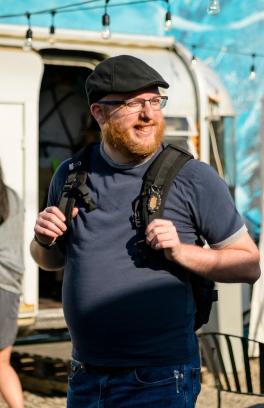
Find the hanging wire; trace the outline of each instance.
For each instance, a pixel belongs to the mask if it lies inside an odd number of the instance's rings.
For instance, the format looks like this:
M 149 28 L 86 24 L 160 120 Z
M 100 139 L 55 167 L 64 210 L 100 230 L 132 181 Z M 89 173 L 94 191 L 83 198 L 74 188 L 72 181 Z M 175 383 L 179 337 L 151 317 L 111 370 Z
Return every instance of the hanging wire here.
M 19 13 L 0 15 L 0 19 L 4 19 L 18 17 L 26 16 L 28 19 L 28 29 L 26 35 L 27 44 L 28 43 L 32 45 L 33 33 L 31 27 L 30 17 L 34 15 L 49 14 L 54 18 L 55 14 L 64 13 L 93 10 L 105 8 L 106 5 L 98 5 L 92 6 L 93 3 L 101 2 L 101 0 L 84 0 L 78 2 L 70 3 L 63 6 L 59 6 L 55 8 L 38 10 L 33 12 Z M 165 22 L 167 21 L 168 25 L 171 25 L 171 14 L 169 0 L 131 0 L 131 1 L 112 3 L 107 5 L 107 7 L 117 7 L 131 5 L 151 3 L 165 1 L 167 5 L 167 10 L 165 18 Z M 237 50 L 231 49 L 225 49 L 226 54 L 230 54 L 246 56 L 253 56 L 252 52 L 241 52 Z M 221 48 L 217 48 L 202 46 L 196 44 L 195 49 L 199 48 L 205 50 L 219 52 Z M 54 20 L 50 27 L 50 34 L 51 36 L 55 34 L 55 26 Z M 264 54 L 258 53 L 254 53 L 255 58 L 263 58 Z M 211 4 L 217 1 L 219 4 L 219 0 L 208 0 Z M 193 50 L 193 45 L 190 45 L 192 48 Z M 107 22 L 105 17 L 105 23 Z M 109 22 L 110 24 L 110 17 Z
M 197 49 L 214 52 L 218 53 L 223 51 L 223 47 L 223 46 L 218 48 L 214 47 L 207 46 L 196 44 L 191 44 L 187 42 L 183 42 L 184 45 L 193 49 L 193 45 L 197 51 Z M 228 54 L 233 55 L 244 56 L 249 57 L 253 55 L 252 51 L 239 51 L 232 48 L 225 47 L 224 50 L 225 53 Z M 254 53 L 255 58 L 264 58 L 264 53 Z
M 92 3 L 97 3 L 101 1 L 102 0 L 86 0 L 79 2 L 75 3 L 71 3 L 63 6 L 59 6 L 55 8 L 46 9 L 40 10 L 34 12 L 30 12 L 31 17 L 32 16 L 34 15 L 49 14 L 53 11 L 57 12 L 55 13 L 60 13 L 76 11 L 81 11 L 91 9 L 89 8 L 77 8 L 80 6 L 88 5 Z M 139 0 L 133 1 L 134 0 L 130 1 L 117 3 L 112 4 L 107 7 L 110 7 L 127 5 L 142 4 L 146 3 L 159 2 L 163 0 Z M 16 13 L 12 14 L 0 15 L 0 19 L 3 19 L 17 17 L 22 17 L 26 14 L 24 13 Z M 99 5 L 92 9 L 101 9 L 105 7 L 105 5 Z M 168 0 L 164 0 L 162 1 L 166 1 Z
M 63 12 L 64 8 L 65 10 L 72 7 L 75 7 L 91 3 L 101 1 L 99 0 L 86 0 L 76 3 L 71 3 L 63 6 L 59 6 L 55 8 L 50 9 L 46 9 L 40 10 L 34 12 L 30 12 L 30 15 L 50 14 L 52 11 L 59 12 Z M 0 15 L 0 19 L 10 18 L 17 17 L 21 17 L 25 15 L 25 13 L 16 13 L 14 14 Z

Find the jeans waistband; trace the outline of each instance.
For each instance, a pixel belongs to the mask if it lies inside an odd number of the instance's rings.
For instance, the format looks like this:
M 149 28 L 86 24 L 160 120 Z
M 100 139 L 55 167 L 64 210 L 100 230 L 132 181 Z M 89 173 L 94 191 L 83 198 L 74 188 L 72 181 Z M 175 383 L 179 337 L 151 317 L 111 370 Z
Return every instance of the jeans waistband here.
M 124 366 L 126 367 L 106 366 L 97 366 L 91 365 L 87 363 L 78 361 L 72 358 L 72 362 L 90 372 L 96 373 L 102 375 L 116 375 L 129 372 L 134 371 L 136 367 L 130 367 Z

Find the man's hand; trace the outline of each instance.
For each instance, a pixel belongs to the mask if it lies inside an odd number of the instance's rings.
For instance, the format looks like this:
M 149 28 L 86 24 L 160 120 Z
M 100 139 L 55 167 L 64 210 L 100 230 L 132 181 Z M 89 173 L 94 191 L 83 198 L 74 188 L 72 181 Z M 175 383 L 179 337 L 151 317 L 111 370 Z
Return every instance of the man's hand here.
M 177 256 L 180 250 L 181 245 L 175 225 L 170 220 L 158 219 L 154 219 L 148 226 L 146 230 L 146 240 L 147 244 L 151 246 L 155 250 L 159 250 L 163 249 L 165 256 L 168 260 L 176 262 L 177 260 Z
M 166 258 L 171 261 L 179 264 L 199 275 L 218 282 L 242 282 L 253 283 L 260 277 L 259 258 L 259 253 L 255 244 L 247 232 L 243 232 L 232 241 L 224 246 L 219 248 L 206 248 L 180 242 L 177 231 L 173 223 L 169 220 L 155 219 L 148 226 L 146 230 L 146 242 L 155 250 L 159 250 L 163 249 Z
M 41 212 L 39 214 L 35 226 L 34 231 L 39 241 L 45 244 L 50 245 L 55 242 L 57 238 L 65 233 L 67 229 L 65 222 L 65 218 L 64 214 L 60 211 L 58 207 L 52 206 L 46 208 Z M 72 215 L 74 219 L 78 213 L 78 208 L 74 208 Z

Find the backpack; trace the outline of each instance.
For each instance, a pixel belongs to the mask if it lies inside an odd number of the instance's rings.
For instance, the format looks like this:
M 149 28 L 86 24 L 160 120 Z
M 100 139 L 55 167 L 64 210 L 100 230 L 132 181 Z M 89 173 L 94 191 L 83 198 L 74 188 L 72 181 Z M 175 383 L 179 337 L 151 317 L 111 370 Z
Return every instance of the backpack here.
M 187 161 L 194 158 L 191 154 L 180 147 L 168 144 L 161 152 L 149 167 L 144 176 L 140 195 L 134 206 L 134 222 L 138 235 L 142 237 L 137 243 L 141 253 L 142 260 L 146 257 L 151 255 L 151 250 L 144 240 L 144 232 L 147 226 L 153 219 L 162 217 L 166 199 L 171 185 L 177 174 Z M 94 143 L 85 147 L 74 156 L 71 161 L 67 178 L 62 191 L 58 206 L 65 216 L 66 220 L 66 226 L 70 226 L 72 218 L 71 214 L 77 200 L 82 200 L 86 207 L 87 211 L 92 211 L 97 207 L 90 194 L 87 184 L 88 179 L 87 165 Z M 190 272 L 190 281 L 196 306 L 195 323 L 194 329 L 197 330 L 204 324 L 208 323 L 210 312 L 212 307 L 212 303 L 218 300 L 218 294 L 215 288 L 215 283 L 194 273 Z M 200 245 L 204 244 L 201 239 Z

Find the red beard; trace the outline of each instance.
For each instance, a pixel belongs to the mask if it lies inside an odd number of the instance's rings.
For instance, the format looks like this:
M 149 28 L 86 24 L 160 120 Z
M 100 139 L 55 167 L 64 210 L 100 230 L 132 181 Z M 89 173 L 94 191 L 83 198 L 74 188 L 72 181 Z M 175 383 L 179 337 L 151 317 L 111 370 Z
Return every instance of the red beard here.
M 151 155 L 157 151 L 164 137 L 164 133 L 165 123 L 163 119 L 159 122 L 152 120 L 147 122 L 141 121 L 137 121 L 133 127 L 140 126 L 152 125 L 156 127 L 155 130 L 156 130 L 154 140 L 149 141 L 144 143 L 144 140 L 136 142 L 130 135 L 130 130 L 123 130 L 119 123 L 115 123 L 108 119 L 108 120 L 104 125 L 102 130 L 103 132 L 103 138 L 110 146 L 123 154 L 123 155 L 132 160 L 143 159 Z

